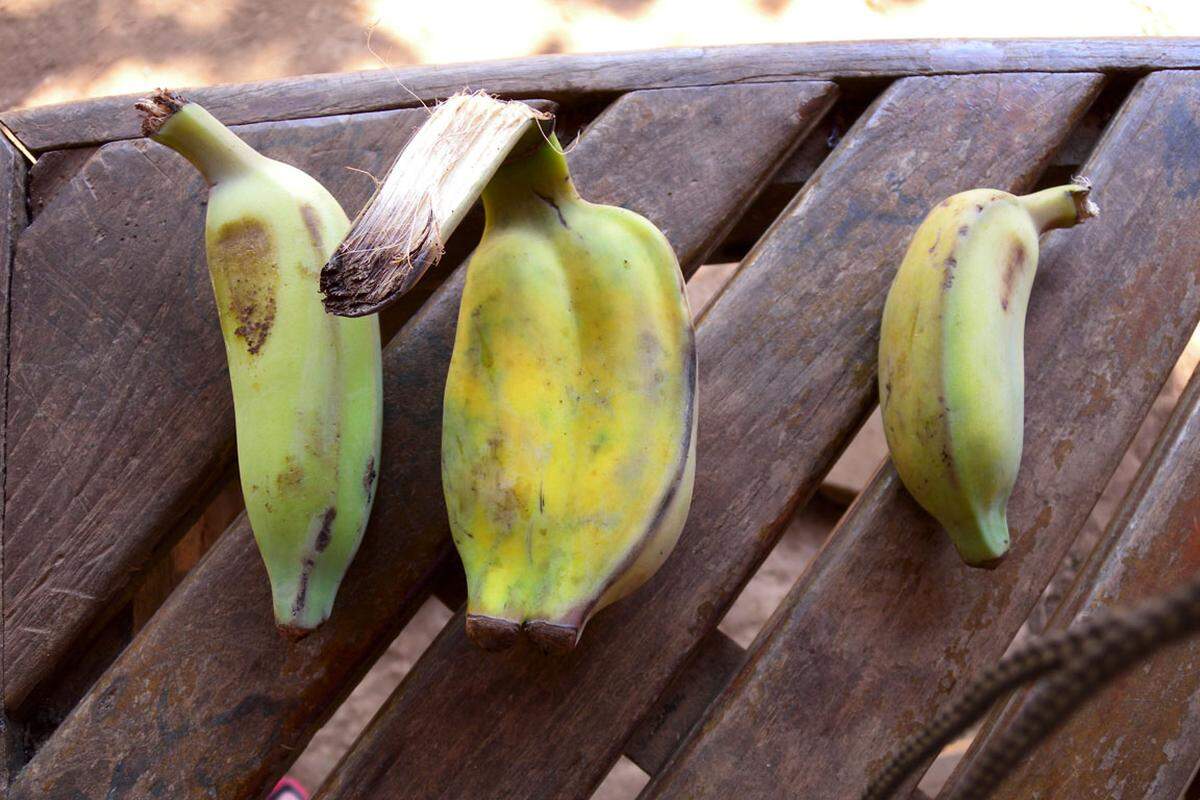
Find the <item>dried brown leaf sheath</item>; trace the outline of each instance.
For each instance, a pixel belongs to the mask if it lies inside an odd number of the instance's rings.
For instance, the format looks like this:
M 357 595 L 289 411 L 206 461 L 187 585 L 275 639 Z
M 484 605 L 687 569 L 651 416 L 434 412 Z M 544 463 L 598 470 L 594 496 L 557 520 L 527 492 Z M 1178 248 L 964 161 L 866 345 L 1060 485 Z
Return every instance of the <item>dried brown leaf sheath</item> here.
M 342 316 L 359 316 L 374 313 L 404 294 L 442 255 L 445 242 L 501 164 L 524 136 L 544 136 L 535 121 L 551 120 L 551 113 L 522 102 L 498 100 L 482 93 L 456 94 L 438 106 L 401 152 L 373 196 L 355 220 L 350 232 L 322 270 L 320 282 L 326 310 Z M 550 104 L 537 102 L 542 109 Z

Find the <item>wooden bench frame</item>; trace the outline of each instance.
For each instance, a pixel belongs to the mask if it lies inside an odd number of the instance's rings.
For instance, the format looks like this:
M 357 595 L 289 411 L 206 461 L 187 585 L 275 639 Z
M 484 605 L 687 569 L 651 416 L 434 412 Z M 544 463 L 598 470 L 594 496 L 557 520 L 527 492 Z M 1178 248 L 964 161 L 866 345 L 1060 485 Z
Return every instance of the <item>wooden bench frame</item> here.
M 1054 575 L 1200 318 L 1200 237 L 1190 224 L 1200 183 L 1200 41 L 1147 39 L 773 45 L 562 57 L 313 77 L 196 90 L 192 95 L 265 152 L 308 168 L 354 211 L 371 188 L 348 164 L 380 174 L 425 113 L 417 105 L 465 87 L 561 103 L 565 125 L 589 122 L 570 160 L 586 195 L 643 211 L 667 232 L 688 274 L 720 252 L 743 256 L 742 269 L 698 321 L 702 390 L 696 504 L 677 553 L 643 592 L 597 617 L 576 654 L 554 661 L 524 650 L 498 656 L 470 649 L 455 615 L 331 777 L 319 797 L 587 797 L 622 751 L 654 777 L 645 797 L 852 797 L 896 742 L 1006 648 Z M 329 625 L 297 646 L 272 631 L 265 582 L 244 519 L 237 520 L 136 636 L 121 614 L 146 568 L 161 559 L 232 472 L 232 423 L 222 355 L 201 263 L 199 184 L 182 162 L 139 136 L 129 97 L 2 113 L 6 134 L 40 159 L 32 168 L 9 140 L 0 141 L 0 253 L 5 404 L 0 676 L 13 724 L 2 740 L 9 797 L 261 796 L 432 592 L 457 608 L 462 592 L 446 530 L 437 467 L 440 395 L 471 226 L 421 289 L 387 317 L 385 454 L 373 523 Z M 1014 555 L 994 574 L 967 570 L 886 467 L 875 476 L 748 653 L 718 633 L 716 624 L 874 405 L 874 340 L 883 294 L 914 225 L 941 196 L 980 184 L 1022 192 L 1075 165 L 1096 179 L 1101 220 L 1047 237 L 1029 321 L 1027 451 L 1013 505 Z M 1200 758 L 1200 719 L 1184 710 L 1200 696 L 1196 648 L 1182 645 L 1122 682 L 1046 745 L 1061 755 L 1028 765 L 1002 795 L 1068 785 L 1080 797 L 1121 776 L 1131 796 L 1178 797 Z M 1053 625 L 1116 599 L 1131 601 L 1195 569 L 1198 390 L 1191 388 Z M 1105 739 L 1115 706 L 1140 725 L 1138 741 Z M 1087 753 L 1095 770 L 1073 775 L 1067 755 Z M 989 723 L 984 739 L 1009 721 L 1020 697 Z

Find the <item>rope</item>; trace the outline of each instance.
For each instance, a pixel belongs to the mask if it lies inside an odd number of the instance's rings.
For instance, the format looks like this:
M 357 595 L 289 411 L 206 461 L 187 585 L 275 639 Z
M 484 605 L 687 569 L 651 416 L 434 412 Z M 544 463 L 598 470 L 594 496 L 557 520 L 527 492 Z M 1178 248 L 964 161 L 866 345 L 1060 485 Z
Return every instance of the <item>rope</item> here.
M 1200 578 L 1170 593 L 1147 601 L 1128 612 L 1102 612 L 1062 632 L 1035 639 L 1002 660 L 969 685 L 958 700 L 938 714 L 923 730 L 906 740 L 861 795 L 862 800 L 887 800 L 914 770 L 980 719 L 997 699 L 1016 688 L 1051 673 L 1042 690 L 1033 697 L 1010 728 L 985 746 L 952 796 L 952 800 L 980 800 L 987 797 L 1019 761 L 1092 694 L 1118 674 L 1161 647 L 1200 630 Z

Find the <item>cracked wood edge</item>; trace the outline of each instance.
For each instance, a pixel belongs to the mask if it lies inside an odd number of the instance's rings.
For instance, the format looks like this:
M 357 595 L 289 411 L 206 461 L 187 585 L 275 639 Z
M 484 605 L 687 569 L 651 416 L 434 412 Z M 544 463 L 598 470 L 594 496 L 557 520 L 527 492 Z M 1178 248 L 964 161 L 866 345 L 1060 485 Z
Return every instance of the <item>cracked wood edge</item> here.
M 187 94 L 228 124 L 318 116 L 414 106 L 449 96 L 460 89 L 479 89 L 508 98 L 543 97 L 555 100 L 644 89 L 794 80 L 892 79 L 903 76 L 995 72 L 1144 72 L 1161 69 L 1192 69 L 1200 67 L 1200 38 L 1129 38 L 1125 39 L 964 39 L 803 43 L 674 48 L 624 53 L 544 56 L 488 62 L 423 66 L 307 76 L 187 90 Z M 129 107 L 137 94 L 3 112 L 1 120 L 34 152 L 139 137 L 138 122 Z
M 19 152 L 5 141 L 0 140 L 0 293 L 0 358 L 4 366 L 5 374 L 0 382 L 0 418 L 4 423 L 0 430 L 0 487 L 4 486 L 5 470 L 5 440 L 7 413 L 8 324 L 9 313 L 9 283 L 16 238 L 26 223 L 25 180 L 27 170 L 26 161 Z M 0 791 L 8 784 L 10 767 L 15 758 L 16 736 L 8 721 L 7 710 L 0 699 Z M 3 503 L 0 494 L 0 620 L 2 620 L 5 600 L 4 563 L 4 540 L 5 533 Z M 0 698 L 6 679 L 6 660 L 3 627 L 0 624 Z

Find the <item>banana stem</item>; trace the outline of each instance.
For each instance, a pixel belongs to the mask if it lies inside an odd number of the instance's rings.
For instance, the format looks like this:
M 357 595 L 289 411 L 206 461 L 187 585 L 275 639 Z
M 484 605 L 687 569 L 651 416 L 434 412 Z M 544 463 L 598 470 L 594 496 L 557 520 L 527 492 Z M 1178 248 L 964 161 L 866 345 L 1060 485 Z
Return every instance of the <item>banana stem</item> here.
M 135 107 L 141 112 L 143 133 L 182 155 L 198 169 L 211 187 L 260 163 L 264 158 L 202 107 L 170 92 L 160 90 L 153 95 L 138 102 Z
M 1043 233 L 1056 228 L 1069 228 L 1098 215 L 1099 210 L 1095 203 L 1090 199 L 1091 185 L 1086 179 L 1080 178 L 1071 184 L 1051 188 L 1018 198 L 1018 202 L 1022 204 L 1031 215 L 1039 232 Z
M 556 136 L 550 133 L 527 157 L 511 159 L 500 168 L 484 190 L 482 196 L 486 217 L 489 222 L 514 213 L 522 213 L 532 204 L 542 207 L 552 207 L 561 216 L 556 199 L 579 199 L 571 177 L 565 156 Z

